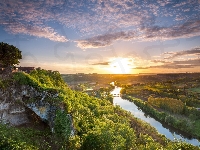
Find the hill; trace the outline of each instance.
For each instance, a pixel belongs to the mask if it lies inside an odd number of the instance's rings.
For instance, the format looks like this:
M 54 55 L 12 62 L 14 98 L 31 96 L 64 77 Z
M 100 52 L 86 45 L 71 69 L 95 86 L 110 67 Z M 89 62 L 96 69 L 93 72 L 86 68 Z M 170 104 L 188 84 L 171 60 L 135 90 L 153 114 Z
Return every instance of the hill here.
M 84 93 L 71 90 L 64 82 L 59 72 L 53 71 L 49 71 L 37 69 L 28 74 L 21 72 L 14 73 L 9 77 L 5 79 L 1 78 L 0 81 L 0 122 L 0 149 L 54 149 L 81 149 L 79 150 L 92 149 L 112 150 L 123 149 L 185 149 L 200 149 L 184 142 L 170 141 L 162 135 L 158 134 L 156 130 L 148 124 L 136 118 L 126 111 L 121 109 L 119 106 L 113 106 L 109 100 L 92 97 Z

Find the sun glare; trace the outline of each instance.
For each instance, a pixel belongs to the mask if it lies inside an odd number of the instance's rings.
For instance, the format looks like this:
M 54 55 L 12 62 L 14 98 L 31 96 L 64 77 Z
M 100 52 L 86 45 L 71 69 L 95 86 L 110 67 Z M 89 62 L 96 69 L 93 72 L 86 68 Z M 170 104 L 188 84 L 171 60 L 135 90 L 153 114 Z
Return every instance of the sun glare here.
M 113 73 L 116 74 L 127 74 L 131 72 L 132 64 L 132 60 L 131 60 L 128 58 L 115 58 L 117 59 L 112 59 L 112 61 L 111 61 L 109 70 Z

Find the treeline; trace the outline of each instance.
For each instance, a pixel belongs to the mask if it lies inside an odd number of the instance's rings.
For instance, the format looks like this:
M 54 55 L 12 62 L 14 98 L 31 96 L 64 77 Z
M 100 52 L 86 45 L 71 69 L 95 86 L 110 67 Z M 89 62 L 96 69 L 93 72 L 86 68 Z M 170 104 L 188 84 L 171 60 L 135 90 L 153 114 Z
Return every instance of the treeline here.
M 196 74 L 190 74 L 193 75 L 189 78 L 185 78 L 183 79 L 178 77 L 175 79 L 174 80 L 160 81 L 159 78 L 154 80 L 154 82 L 149 82 L 141 84 L 139 83 L 131 85 L 123 84 L 120 86 L 124 88 L 123 89 L 122 94 L 126 94 L 141 98 L 141 99 L 146 100 L 148 99 L 149 95 L 154 95 L 154 97 L 159 97 L 166 98 L 164 97 L 181 100 L 182 102 L 188 106 L 193 107 L 200 107 L 200 98 L 198 93 L 200 89 L 199 90 L 200 85 L 198 81 L 200 80 L 200 77 L 195 75 Z
M 183 113 L 184 105 L 185 104 L 181 101 L 173 98 L 155 98 L 151 96 L 148 99 L 148 103 L 153 106 L 159 108 L 169 111 L 173 113 L 179 113 L 179 114 Z
M 134 117 L 129 113 L 118 106 L 113 106 L 107 99 L 100 99 L 89 96 L 85 93 L 73 91 L 66 85 L 58 72 L 54 72 L 43 70 L 36 70 L 28 74 L 19 72 L 14 74 L 12 78 L 12 83 L 17 84 L 33 86 L 39 90 L 49 90 L 57 92 L 59 93 L 58 99 L 53 99 L 55 103 L 62 103 L 66 106 L 64 112 L 58 111 L 56 117 L 55 134 L 48 130 L 44 131 L 39 131 L 35 129 L 29 129 L 21 128 L 19 129 L 0 124 L 0 149 L 52 149 L 87 150 L 85 149 L 98 150 L 119 150 L 142 149 L 159 149 L 174 150 L 183 149 L 194 150 L 199 148 L 183 142 L 171 141 L 167 140 L 164 136 L 159 135 L 152 127 Z M 157 112 L 146 103 L 142 103 L 137 100 L 136 102 L 150 112 L 155 113 L 154 115 L 158 115 L 158 118 L 167 118 L 166 114 Z M 69 128 L 69 119 L 65 118 L 68 113 L 73 117 L 73 125 L 75 129 L 75 136 L 70 135 Z M 154 134 L 161 139 L 156 139 L 147 131 L 155 132 Z
M 195 120 L 196 121 L 200 119 L 200 111 L 193 107 L 190 107 L 185 104 L 180 100 L 175 99 L 171 98 L 166 98 L 168 97 L 162 98 L 155 98 L 150 96 L 148 99 L 148 103 L 153 106 L 157 108 L 161 108 L 162 109 L 170 112 L 176 114 L 180 114 L 185 116 L 191 119 L 191 120 Z

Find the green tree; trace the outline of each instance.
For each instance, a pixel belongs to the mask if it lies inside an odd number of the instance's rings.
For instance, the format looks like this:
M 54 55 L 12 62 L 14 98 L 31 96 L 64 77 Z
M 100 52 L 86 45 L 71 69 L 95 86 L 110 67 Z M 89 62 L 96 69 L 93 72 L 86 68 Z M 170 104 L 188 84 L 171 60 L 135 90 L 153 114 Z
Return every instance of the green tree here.
M 126 94 L 126 89 L 124 88 L 120 90 L 121 95 L 122 94 Z
M 19 63 L 19 59 L 22 59 L 21 51 L 19 49 L 12 45 L 10 45 L 6 43 L 1 42 L 0 45 L 0 65 L 2 65 L 4 67 L 12 66 Z

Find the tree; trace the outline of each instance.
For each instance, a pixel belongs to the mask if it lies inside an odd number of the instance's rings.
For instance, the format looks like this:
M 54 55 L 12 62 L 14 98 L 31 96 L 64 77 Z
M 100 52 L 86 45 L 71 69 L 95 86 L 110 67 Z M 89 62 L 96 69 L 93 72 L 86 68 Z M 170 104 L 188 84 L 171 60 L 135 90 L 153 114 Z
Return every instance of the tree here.
M 10 45 L 6 43 L 1 42 L 0 45 L 0 66 L 1 64 L 3 68 L 4 67 L 12 66 L 19 63 L 19 59 L 22 59 L 21 51 L 19 49 L 12 45 Z
M 126 94 L 126 89 L 124 88 L 120 90 L 120 94 Z

